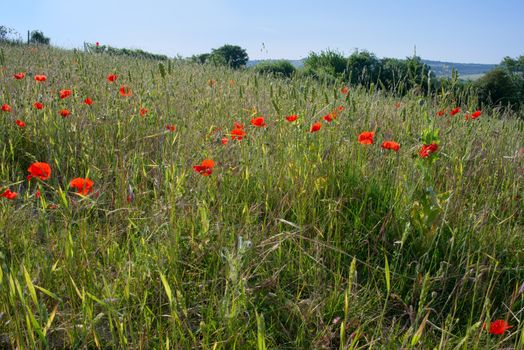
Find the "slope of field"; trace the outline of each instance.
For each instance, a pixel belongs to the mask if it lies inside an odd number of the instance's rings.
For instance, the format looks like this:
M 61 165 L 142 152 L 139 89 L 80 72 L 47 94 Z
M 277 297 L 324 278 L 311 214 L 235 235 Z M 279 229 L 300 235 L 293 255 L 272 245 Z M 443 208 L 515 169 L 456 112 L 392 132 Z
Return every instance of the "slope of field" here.
M 169 62 L 165 63 L 43 48 L 2 47 L 0 79 L 0 187 L 0 331 L 0 347 L 26 349 L 47 348 L 240 349 L 455 348 L 520 348 L 524 343 L 524 260 L 522 180 L 524 173 L 523 122 L 500 110 L 477 111 L 473 102 L 458 103 L 452 92 L 432 98 L 413 95 L 398 98 L 354 87 L 328 86 L 313 80 L 281 80 L 228 69 Z M 381 147 L 386 140 L 400 143 L 398 151 Z M 451 117 L 454 106 L 462 109 Z

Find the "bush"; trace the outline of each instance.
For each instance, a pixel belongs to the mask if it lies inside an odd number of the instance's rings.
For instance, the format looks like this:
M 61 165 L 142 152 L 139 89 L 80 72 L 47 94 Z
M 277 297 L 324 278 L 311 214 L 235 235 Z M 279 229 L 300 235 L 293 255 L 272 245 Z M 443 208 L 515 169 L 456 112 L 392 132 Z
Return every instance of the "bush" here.
M 45 36 L 42 31 L 35 30 L 31 32 L 30 35 L 29 43 L 36 44 L 50 45 L 50 38 Z
M 477 89 L 478 93 L 479 102 L 485 105 L 499 105 L 510 106 L 516 110 L 522 102 L 524 94 L 523 93 L 523 79 L 510 73 L 505 69 L 500 67 L 492 70 L 476 81 L 475 85 Z
M 304 68 L 306 72 L 314 76 L 318 77 L 327 76 L 325 75 L 343 79 L 347 77 L 347 70 L 348 60 L 339 51 L 327 50 L 318 54 L 314 52 L 311 52 L 304 62 Z
M 276 61 L 267 61 L 259 63 L 253 67 L 254 71 L 261 74 L 268 74 L 276 76 L 287 77 L 291 77 L 295 73 L 296 69 L 289 61 L 283 60 Z

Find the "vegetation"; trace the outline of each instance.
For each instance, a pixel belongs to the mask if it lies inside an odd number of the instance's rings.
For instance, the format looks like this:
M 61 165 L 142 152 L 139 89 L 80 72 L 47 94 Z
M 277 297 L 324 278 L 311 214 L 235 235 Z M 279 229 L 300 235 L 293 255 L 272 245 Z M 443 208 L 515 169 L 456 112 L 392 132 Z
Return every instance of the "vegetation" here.
M 213 49 L 211 53 L 208 53 L 197 55 L 192 56 L 191 59 L 193 62 L 203 64 L 208 63 L 212 64 L 216 66 L 227 66 L 234 69 L 238 69 L 244 67 L 247 63 L 249 58 L 247 53 L 244 49 L 239 46 L 226 44 L 217 49 Z
M 36 30 L 32 31 L 31 30 L 29 41 L 29 43 L 34 44 L 50 45 L 50 38 L 45 36 L 42 31 Z
M 156 54 L 137 49 L 117 48 L 107 45 L 99 45 L 87 43 L 84 43 L 84 51 L 92 53 L 97 53 L 106 54 L 114 56 L 124 56 L 145 59 L 164 61 L 170 59 L 165 55 Z
M 285 77 L 289 78 L 294 74 L 296 70 L 294 66 L 290 62 L 286 60 L 277 60 L 275 61 L 266 61 L 259 63 L 253 67 L 254 71 L 260 74 L 269 74 L 278 77 Z
M 524 263 L 523 216 L 524 123 L 511 110 L 486 108 L 475 113 L 479 103 L 473 95 L 456 93 L 455 79 L 425 97 L 422 85 L 404 91 L 403 96 L 365 85 L 348 85 L 297 74 L 287 80 L 221 66 L 197 65 L 177 61 L 165 63 L 124 56 L 65 51 L 47 47 L 3 46 L 0 97 L 0 186 L 0 348 L 287 349 L 436 348 L 522 348 L 524 344 Z M 51 174 L 38 177 L 34 162 L 48 162 Z M 316 73 L 325 69 L 310 62 Z M 27 180 L 31 168 L 35 177 Z
M 514 59 L 508 57 L 504 58 L 500 65 L 483 76 L 475 84 L 479 97 L 479 101 L 485 105 L 495 106 L 497 105 L 508 106 L 516 110 L 521 109 L 524 104 L 524 56 Z

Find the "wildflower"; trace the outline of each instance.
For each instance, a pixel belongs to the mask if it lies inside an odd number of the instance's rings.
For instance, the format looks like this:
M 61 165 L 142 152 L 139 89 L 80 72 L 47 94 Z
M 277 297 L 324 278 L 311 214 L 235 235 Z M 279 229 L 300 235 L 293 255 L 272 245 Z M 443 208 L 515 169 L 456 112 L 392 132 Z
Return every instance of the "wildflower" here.
M 287 116 L 286 119 L 289 122 L 293 122 L 297 120 L 298 118 L 298 116 L 296 115 L 289 115 L 291 116 Z
M 489 323 L 489 333 L 495 335 L 502 335 L 506 332 L 505 331 L 512 328 L 508 323 L 504 320 L 499 319 Z M 484 329 L 486 325 L 484 323 Z
M 328 122 L 331 122 L 333 119 L 333 115 L 330 113 L 322 117 L 322 119 Z
M 40 82 L 45 82 L 47 79 L 46 75 L 35 75 L 34 77 L 35 81 Z
M 215 163 L 213 160 L 209 159 L 204 159 L 201 163 L 200 165 L 193 166 L 193 169 L 197 172 L 204 176 L 208 176 L 212 174 Z
M 479 110 L 476 111 L 471 114 L 471 119 L 475 119 L 479 117 L 481 115 L 481 111 Z
M 71 90 L 65 89 L 64 90 L 60 90 L 59 94 L 61 99 L 63 99 L 69 97 L 71 94 Z
M 115 74 L 110 74 L 107 76 L 107 80 L 112 83 L 112 82 L 116 81 L 118 76 Z
M 89 97 L 88 97 L 82 102 L 87 105 L 91 105 L 93 102 L 91 98 Z
M 70 115 L 70 111 L 66 109 L 62 109 L 61 111 L 60 109 L 60 115 L 64 118 L 68 117 Z
M 27 180 L 31 180 L 31 179 L 36 177 L 42 180 L 46 180 L 50 177 L 51 173 L 51 169 L 49 164 L 44 162 L 36 162 L 34 163 L 33 163 L 29 166 L 28 171 L 31 174 L 27 176 Z
M 423 145 L 422 149 L 419 152 L 419 154 L 421 158 L 425 158 L 429 157 L 432 153 L 435 153 L 438 149 L 438 145 L 435 143 L 433 143 L 429 145 Z
M 244 130 L 244 125 L 236 122 L 234 122 L 234 129 L 230 132 L 232 141 L 233 140 L 242 140 L 246 133 Z
M 216 85 L 216 80 L 212 79 L 209 79 L 207 83 L 208 85 L 208 86 L 212 87 Z
M 13 192 L 9 189 L 6 189 L 1 195 L 0 193 L 0 197 L 3 197 L 9 200 L 12 200 L 16 198 L 18 194 L 17 192 Z
M 381 146 L 384 149 L 392 150 L 396 152 L 400 149 L 400 147 L 399 143 L 392 141 L 384 141 Z
M 227 145 L 228 141 L 228 138 L 224 137 L 221 139 L 221 142 L 223 145 Z
M 20 80 L 24 78 L 25 77 L 25 73 L 22 72 L 14 74 L 14 78 L 17 80 Z
M 439 116 L 444 116 L 446 114 L 446 110 L 439 110 L 441 111 L 437 111 L 436 115 Z
M 176 130 L 176 126 L 172 124 L 167 124 L 166 127 L 166 129 L 170 131 L 170 132 L 174 132 Z
M 139 110 L 140 115 L 143 117 L 148 113 L 148 109 L 146 108 L 142 108 L 142 106 Z
M 39 110 L 43 109 L 44 105 L 40 102 L 36 102 L 32 105 L 37 109 Z
M 11 112 L 11 107 L 7 104 L 3 104 L 1 108 L 2 111 L 5 112 Z
M 41 195 L 40 189 L 39 191 L 38 189 L 35 193 L 35 197 L 36 199 L 40 199 Z
M 338 106 L 337 109 L 340 113 L 341 112 L 345 110 L 345 107 L 341 105 L 342 106 Z
M 256 117 L 251 119 L 251 123 L 253 126 L 260 127 L 266 127 L 267 125 L 264 120 L 264 117 Z
M 311 125 L 310 130 L 309 132 L 311 133 L 319 131 L 321 129 L 322 125 L 320 122 L 316 122 Z
M 99 47 L 100 45 L 101 44 L 97 41 L 95 44 L 96 47 Z
M 345 86 L 340 89 L 340 90 L 342 94 L 347 95 L 349 92 L 349 87 Z
M 461 108 L 459 107 L 455 107 L 457 108 L 452 109 L 450 113 L 451 116 L 453 116 L 460 112 Z
M 71 187 L 76 189 L 78 194 L 84 195 L 84 196 L 91 192 L 92 192 L 92 188 L 94 184 L 94 183 L 91 179 L 87 178 L 74 178 L 70 183 L 70 187 Z
M 374 132 L 362 132 L 358 137 L 358 142 L 362 144 L 373 144 L 373 142 Z
M 396 110 L 400 109 L 401 105 L 400 102 L 396 102 L 398 103 L 395 103 L 395 109 L 398 109 Z
M 16 120 L 15 123 L 21 128 L 22 128 L 26 127 L 26 123 L 20 120 Z
M 121 96 L 125 97 L 129 97 L 132 96 L 132 90 L 124 85 L 123 84 L 120 88 L 119 92 Z

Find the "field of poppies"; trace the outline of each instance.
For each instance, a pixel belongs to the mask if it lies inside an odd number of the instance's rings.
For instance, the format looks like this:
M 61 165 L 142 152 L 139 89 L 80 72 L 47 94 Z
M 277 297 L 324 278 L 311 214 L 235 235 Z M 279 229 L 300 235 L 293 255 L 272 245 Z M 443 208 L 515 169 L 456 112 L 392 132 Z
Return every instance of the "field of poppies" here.
M 275 349 L 457 348 L 524 348 L 524 235 L 523 230 L 524 122 L 503 109 L 481 110 L 475 101 L 444 90 L 425 97 L 413 92 L 405 96 L 302 77 L 283 79 L 180 61 L 162 62 L 38 47 L 3 46 L 0 57 L 0 348 Z

